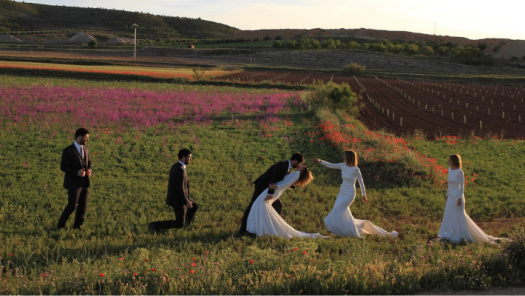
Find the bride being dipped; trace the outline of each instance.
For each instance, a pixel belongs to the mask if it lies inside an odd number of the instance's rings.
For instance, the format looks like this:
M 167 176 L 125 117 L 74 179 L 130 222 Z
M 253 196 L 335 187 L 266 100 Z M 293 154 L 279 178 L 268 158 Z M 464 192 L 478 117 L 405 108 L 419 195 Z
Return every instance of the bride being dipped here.
M 275 189 L 274 195 L 269 195 L 267 189 L 261 193 L 253 204 L 248 216 L 246 230 L 258 236 L 269 235 L 275 235 L 287 238 L 299 237 L 316 238 L 326 238 L 318 233 L 307 233 L 296 230 L 287 223 L 276 211 L 272 206 L 272 202 L 277 201 L 284 191 L 292 186 L 304 187 L 313 180 L 310 170 L 304 166 L 298 166 L 296 171 L 285 176 L 283 180 L 278 182 L 274 185 L 270 185 L 269 189 Z

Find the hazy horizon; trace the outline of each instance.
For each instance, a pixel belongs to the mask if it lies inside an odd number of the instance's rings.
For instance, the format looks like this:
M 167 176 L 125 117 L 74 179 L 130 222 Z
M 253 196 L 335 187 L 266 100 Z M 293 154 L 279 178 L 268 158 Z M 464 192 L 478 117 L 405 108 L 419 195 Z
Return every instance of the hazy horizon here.
M 427 34 L 434 34 L 434 23 L 437 24 L 436 35 L 462 37 L 473 39 L 498 38 L 525 40 L 525 31 L 520 29 L 523 25 L 521 21 L 521 3 L 507 0 L 499 1 L 497 6 L 480 4 L 479 1 L 460 1 L 444 0 L 437 4 L 418 0 L 401 0 L 394 3 L 387 0 L 358 1 L 328 0 L 324 1 L 310 0 L 267 1 L 227 0 L 212 1 L 208 0 L 198 0 L 191 2 L 176 0 L 152 0 L 145 2 L 132 2 L 121 0 L 33 0 L 25 2 L 43 4 L 88 7 L 98 7 L 173 16 L 199 18 L 224 24 L 243 30 L 288 29 L 338 29 L 342 28 L 349 29 L 362 28 L 393 31 L 404 31 Z

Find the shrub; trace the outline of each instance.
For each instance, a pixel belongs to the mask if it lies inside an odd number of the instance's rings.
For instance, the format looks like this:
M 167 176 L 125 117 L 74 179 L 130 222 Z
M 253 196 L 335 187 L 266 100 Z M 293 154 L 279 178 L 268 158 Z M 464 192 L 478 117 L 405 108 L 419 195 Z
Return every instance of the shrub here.
M 493 65 L 494 61 L 492 57 L 485 54 L 479 48 L 470 46 L 465 48 L 457 47 L 453 50 L 456 60 L 462 63 L 470 65 Z
M 370 45 L 370 49 L 373 51 L 382 52 L 386 52 L 388 50 L 386 46 L 382 43 L 381 42 L 379 43 L 375 43 Z
M 390 51 L 397 54 L 402 52 L 406 50 L 406 45 L 404 44 L 398 44 L 394 45 Z
M 477 47 L 482 51 L 483 51 L 487 48 L 487 44 L 485 43 L 479 43 Z
M 271 39 L 271 37 L 267 35 L 267 37 L 266 35 L 263 39 L 263 41 L 270 41 Z
M 442 56 L 446 55 L 449 51 L 450 50 L 449 47 L 444 46 L 440 46 L 440 48 L 439 46 L 437 50 L 438 54 L 440 54 Z
M 314 39 L 312 39 L 310 40 L 311 46 L 313 49 L 317 49 L 321 48 L 321 44 L 318 40 Z
M 342 74 L 347 75 L 359 75 L 365 71 L 366 70 L 366 66 L 353 62 L 353 63 L 348 64 L 342 68 Z
M 197 67 L 193 68 L 193 74 L 192 76 L 194 80 L 199 80 L 204 76 L 205 72 L 206 71 L 202 68 L 201 67 Z
M 297 41 L 293 40 L 291 40 L 286 43 L 286 47 L 290 49 L 295 49 L 297 46 Z
M 319 83 L 315 84 L 312 91 L 303 94 L 303 98 L 309 103 L 312 108 L 327 108 L 335 112 L 344 112 L 351 116 L 358 117 L 361 106 L 357 95 L 351 91 L 350 87 L 346 84 L 335 84 L 330 82 L 326 84 Z
M 424 45 L 426 46 L 423 46 L 420 50 L 422 54 L 426 55 L 430 55 L 434 54 L 434 51 L 432 47 L 428 45 Z
M 361 45 L 358 43 L 354 41 L 350 41 L 348 44 L 348 48 L 353 49 L 357 49 L 361 48 Z
M 88 45 L 90 48 L 93 48 L 97 46 L 99 44 L 95 41 L 93 40 L 89 42 Z
M 272 46 L 275 48 L 281 48 L 283 47 L 283 43 L 280 41 L 275 41 Z
M 276 35 L 275 40 L 282 40 L 282 37 L 281 36 L 277 36 Z
M 259 41 L 259 38 L 254 38 L 253 40 L 254 42 Z
M 407 46 L 407 50 L 408 54 L 413 55 L 413 54 L 417 54 L 419 51 L 419 46 L 417 44 L 413 43 Z

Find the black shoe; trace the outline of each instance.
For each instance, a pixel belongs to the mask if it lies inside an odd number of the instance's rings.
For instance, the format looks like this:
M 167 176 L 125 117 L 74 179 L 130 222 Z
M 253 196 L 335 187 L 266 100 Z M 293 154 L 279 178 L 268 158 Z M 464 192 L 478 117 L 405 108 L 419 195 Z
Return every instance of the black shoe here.
M 157 230 L 153 222 L 150 222 L 148 225 L 148 229 L 151 234 L 156 233 Z

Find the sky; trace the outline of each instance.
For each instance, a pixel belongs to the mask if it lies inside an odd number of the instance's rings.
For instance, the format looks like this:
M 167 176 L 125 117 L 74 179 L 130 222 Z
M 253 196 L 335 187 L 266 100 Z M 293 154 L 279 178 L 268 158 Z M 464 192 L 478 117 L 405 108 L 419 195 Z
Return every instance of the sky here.
M 523 15 L 525 8 L 525 1 L 519 0 L 479 1 L 465 0 L 306 0 L 152 0 L 145 1 L 127 0 L 28 0 L 32 3 L 86 7 L 99 7 L 120 9 L 164 15 L 197 18 L 218 22 L 244 30 L 271 29 L 311 29 L 315 28 L 330 29 L 346 28 L 347 29 L 362 28 L 434 34 L 434 23 L 436 23 L 436 34 L 463 37 L 472 39 L 495 38 L 525 39 L 525 21 Z

